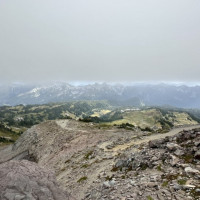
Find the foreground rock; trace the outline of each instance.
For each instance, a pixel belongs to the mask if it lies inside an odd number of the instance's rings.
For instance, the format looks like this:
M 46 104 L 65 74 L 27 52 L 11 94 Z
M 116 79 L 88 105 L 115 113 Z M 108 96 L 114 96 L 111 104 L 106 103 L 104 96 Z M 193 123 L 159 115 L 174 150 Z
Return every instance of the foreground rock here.
M 20 200 L 24 199 L 29 200 L 65 200 L 72 199 L 69 194 L 63 191 L 59 188 L 54 175 L 52 172 L 40 167 L 35 163 L 24 160 L 22 161 L 10 161 L 0 165 L 0 200 Z

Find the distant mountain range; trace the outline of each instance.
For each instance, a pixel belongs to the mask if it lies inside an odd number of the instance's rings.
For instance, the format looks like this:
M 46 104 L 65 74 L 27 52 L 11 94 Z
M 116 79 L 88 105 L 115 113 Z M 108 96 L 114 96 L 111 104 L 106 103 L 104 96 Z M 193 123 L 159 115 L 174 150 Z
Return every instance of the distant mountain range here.
M 136 106 L 171 106 L 185 108 L 200 108 L 200 86 L 175 85 L 169 84 L 134 84 L 130 85 L 116 84 L 98 83 L 83 85 L 76 86 L 65 82 L 53 82 L 55 83 L 28 85 L 22 84 L 0 85 L 0 105 L 7 105 L 30 104 L 42 104 L 52 102 L 61 102 L 79 100 L 106 100 L 110 101 L 113 105 Z

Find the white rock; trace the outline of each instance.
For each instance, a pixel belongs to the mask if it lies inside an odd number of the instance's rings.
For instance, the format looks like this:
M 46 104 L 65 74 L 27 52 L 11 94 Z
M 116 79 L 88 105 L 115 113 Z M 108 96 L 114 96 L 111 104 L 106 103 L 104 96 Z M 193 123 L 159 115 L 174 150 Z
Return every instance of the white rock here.
M 185 170 L 186 173 L 199 174 L 200 173 L 199 170 L 194 169 L 190 167 L 186 167 Z
M 182 186 L 186 189 L 192 189 L 196 187 L 195 185 L 188 185 L 190 184 Z

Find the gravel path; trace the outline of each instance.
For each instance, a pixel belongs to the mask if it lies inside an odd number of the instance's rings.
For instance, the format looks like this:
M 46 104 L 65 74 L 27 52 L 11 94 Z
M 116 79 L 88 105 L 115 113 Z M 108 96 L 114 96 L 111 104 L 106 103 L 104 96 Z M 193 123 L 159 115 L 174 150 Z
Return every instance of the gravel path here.
M 127 143 L 120 145 L 115 146 L 115 147 L 110 150 L 106 150 L 108 151 L 112 151 L 114 156 L 115 155 L 119 153 L 116 152 L 123 150 L 124 150 L 134 145 L 139 145 L 143 143 L 146 143 L 152 140 L 155 140 L 164 138 L 168 136 L 172 136 L 184 130 L 189 130 L 197 128 L 200 128 L 200 125 L 193 125 L 191 126 L 175 128 L 170 131 L 166 133 L 159 133 L 148 136 L 146 136 L 141 139 L 142 138 L 134 140 L 133 140 Z

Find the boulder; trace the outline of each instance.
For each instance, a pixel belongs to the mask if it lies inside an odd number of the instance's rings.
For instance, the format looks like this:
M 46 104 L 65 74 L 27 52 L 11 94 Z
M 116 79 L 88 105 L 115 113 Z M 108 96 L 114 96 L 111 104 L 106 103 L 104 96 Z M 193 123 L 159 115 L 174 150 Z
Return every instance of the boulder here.
M 176 149 L 182 148 L 180 146 L 174 143 L 167 143 L 166 147 L 167 147 L 168 150 L 173 151 L 178 150 Z
M 105 181 L 103 184 L 103 187 L 106 188 L 114 187 L 115 183 L 115 181 L 113 180 L 109 181 Z
M 163 142 L 163 140 L 151 140 L 153 141 L 149 141 L 149 147 L 152 148 L 160 148 L 162 146 Z
M 186 173 L 195 174 L 199 174 L 200 173 L 199 170 L 191 168 L 192 167 L 186 167 L 185 170 Z
M 59 200 L 68 199 L 72 200 L 73 198 L 69 196 L 69 194 L 60 189 L 57 183 L 53 172 L 40 167 L 35 163 L 26 160 L 16 161 L 18 160 L 14 160 L 6 162 L 0 165 L 0 200 L 20 200 L 24 199 L 29 200 Z
M 178 149 L 173 153 L 177 156 L 183 156 L 185 154 L 183 150 L 179 149 Z

